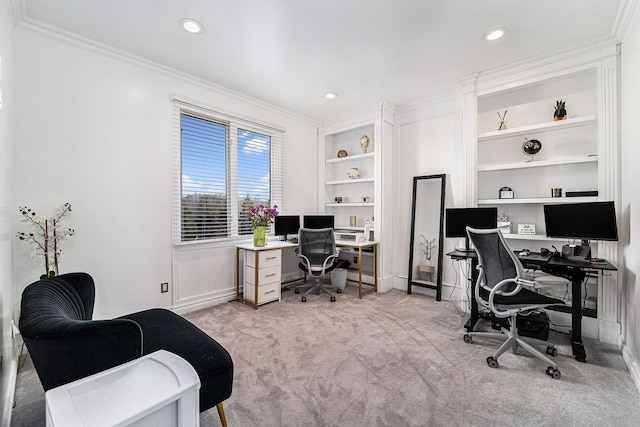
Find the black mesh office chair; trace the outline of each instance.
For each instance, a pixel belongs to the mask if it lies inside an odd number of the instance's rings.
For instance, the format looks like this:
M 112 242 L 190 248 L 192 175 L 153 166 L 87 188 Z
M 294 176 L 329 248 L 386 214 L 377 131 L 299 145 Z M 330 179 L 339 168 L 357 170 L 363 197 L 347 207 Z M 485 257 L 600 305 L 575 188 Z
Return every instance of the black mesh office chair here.
M 328 273 L 336 267 L 338 254 L 335 243 L 334 232 L 332 228 L 316 229 L 310 229 L 302 228 L 299 230 L 298 245 L 299 243 L 297 256 L 300 258 L 299 268 L 316 280 L 313 284 L 300 286 L 295 288 L 295 293 L 300 293 L 300 288 L 308 288 L 301 298 L 301 302 L 306 302 L 306 298 L 312 291 L 316 294 L 324 292 L 330 295 L 331 302 L 335 301 L 335 295 L 330 291 L 334 289 L 330 284 L 322 284 L 319 279 L 326 279 Z M 338 289 L 338 293 L 342 292 Z
M 546 341 L 518 335 L 517 320 L 519 314 L 523 315 L 535 310 L 554 305 L 564 305 L 563 301 L 540 294 L 529 289 L 535 287 L 535 278 L 526 277 L 522 264 L 508 246 L 500 231 L 496 229 L 484 230 L 467 227 L 467 233 L 477 252 L 479 274 L 475 289 L 475 297 L 479 305 L 490 310 L 497 318 L 509 318 L 509 328 L 502 328 L 501 333 L 485 332 L 470 332 L 464 335 L 465 343 L 471 343 L 474 336 L 500 340 L 504 342 L 494 355 L 487 358 L 488 365 L 493 368 L 498 368 L 498 357 L 511 348 L 516 349 L 520 347 L 548 364 L 546 373 L 555 379 L 559 379 L 561 375 L 556 363 L 535 348 L 534 345 L 546 346 L 546 353 L 553 356 L 557 355 L 557 350 L 553 345 Z M 560 284 L 564 279 L 557 278 Z

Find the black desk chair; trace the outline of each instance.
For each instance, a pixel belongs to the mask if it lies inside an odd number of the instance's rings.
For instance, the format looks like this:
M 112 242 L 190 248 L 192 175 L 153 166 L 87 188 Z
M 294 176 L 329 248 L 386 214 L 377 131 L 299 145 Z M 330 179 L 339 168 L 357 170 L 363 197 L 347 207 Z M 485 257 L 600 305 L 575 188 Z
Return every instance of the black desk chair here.
M 306 302 L 306 298 L 312 291 L 316 294 L 324 292 L 330 295 L 331 302 L 335 302 L 335 296 L 331 291 L 336 289 L 329 284 L 322 284 L 319 279 L 326 279 L 329 272 L 336 268 L 338 255 L 335 243 L 334 232 L 332 228 L 316 229 L 310 229 L 303 228 L 299 229 L 298 245 L 299 243 L 297 256 L 300 258 L 299 268 L 316 280 L 314 284 L 308 285 L 303 285 L 295 288 L 295 293 L 299 293 L 301 288 L 308 288 L 301 298 L 301 302 Z M 339 288 L 336 292 L 340 293 Z
M 524 268 L 513 252 L 508 246 L 500 231 L 496 229 L 484 230 L 467 227 L 467 233 L 477 252 L 479 274 L 475 289 L 475 297 L 479 305 L 489 309 L 497 318 L 509 318 L 509 328 L 502 328 L 500 333 L 471 331 L 464 335 L 465 343 L 471 343 L 474 336 L 500 340 L 504 342 L 494 355 L 487 358 L 488 365 L 493 368 L 498 368 L 498 359 L 507 349 L 521 347 L 529 353 L 546 362 L 548 366 L 546 373 L 555 379 L 559 379 L 561 375 L 556 363 L 536 349 L 533 345 L 546 346 L 546 353 L 554 356 L 558 354 L 556 348 L 548 342 L 534 338 L 519 336 L 516 317 L 539 309 L 554 305 L 564 305 L 563 301 L 540 294 L 528 289 L 535 286 L 534 281 L 524 277 Z

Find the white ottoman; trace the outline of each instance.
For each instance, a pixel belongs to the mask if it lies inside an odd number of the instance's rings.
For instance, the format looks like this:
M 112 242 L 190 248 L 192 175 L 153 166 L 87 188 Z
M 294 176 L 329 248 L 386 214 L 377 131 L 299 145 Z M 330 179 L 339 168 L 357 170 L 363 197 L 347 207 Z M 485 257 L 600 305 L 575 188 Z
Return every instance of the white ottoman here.
M 155 427 L 184 426 L 199 426 L 199 400 L 198 393 L 200 386 L 198 375 L 190 364 L 180 357 L 163 349 L 130 362 L 47 391 L 45 395 L 46 405 L 46 427 L 107 426 L 151 426 Z

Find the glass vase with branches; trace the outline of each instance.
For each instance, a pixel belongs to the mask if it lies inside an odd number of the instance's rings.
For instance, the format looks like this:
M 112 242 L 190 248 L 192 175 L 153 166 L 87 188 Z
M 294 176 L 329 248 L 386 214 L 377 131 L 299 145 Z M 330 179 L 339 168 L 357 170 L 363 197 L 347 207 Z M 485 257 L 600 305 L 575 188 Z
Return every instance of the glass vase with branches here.
M 45 263 L 45 274 L 40 277 L 52 277 L 59 274 L 59 262 L 63 244 L 68 239 L 75 234 L 75 230 L 67 227 L 63 227 L 63 220 L 70 215 L 72 209 L 70 203 L 65 203 L 62 207 L 57 210 L 52 217 L 45 217 L 40 215 L 35 211 L 27 207 L 18 207 L 22 216 L 21 222 L 27 223 L 31 231 L 25 232 L 18 232 L 16 237 L 30 247 L 32 258 L 43 255 Z

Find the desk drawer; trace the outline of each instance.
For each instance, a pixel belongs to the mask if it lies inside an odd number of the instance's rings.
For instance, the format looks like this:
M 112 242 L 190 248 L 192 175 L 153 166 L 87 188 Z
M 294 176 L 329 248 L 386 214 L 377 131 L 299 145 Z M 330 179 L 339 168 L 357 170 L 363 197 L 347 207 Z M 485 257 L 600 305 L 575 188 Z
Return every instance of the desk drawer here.
M 260 269 L 267 267 L 280 266 L 281 264 L 281 249 L 274 249 L 272 250 L 266 250 L 258 251 L 258 260 Z M 255 267 L 255 253 L 247 250 L 245 258 L 246 265 L 251 267 Z
M 259 304 L 262 304 L 273 301 L 279 301 L 281 298 L 281 285 L 279 280 L 278 282 L 258 287 L 258 300 Z M 255 296 L 255 287 L 251 284 L 245 284 L 244 289 L 244 298 L 254 302 Z
M 262 268 L 258 269 L 258 286 L 261 286 L 275 282 L 280 283 L 281 279 L 281 268 L 279 265 L 274 267 Z M 251 284 L 255 284 L 255 268 L 246 265 L 245 272 L 245 283 Z

